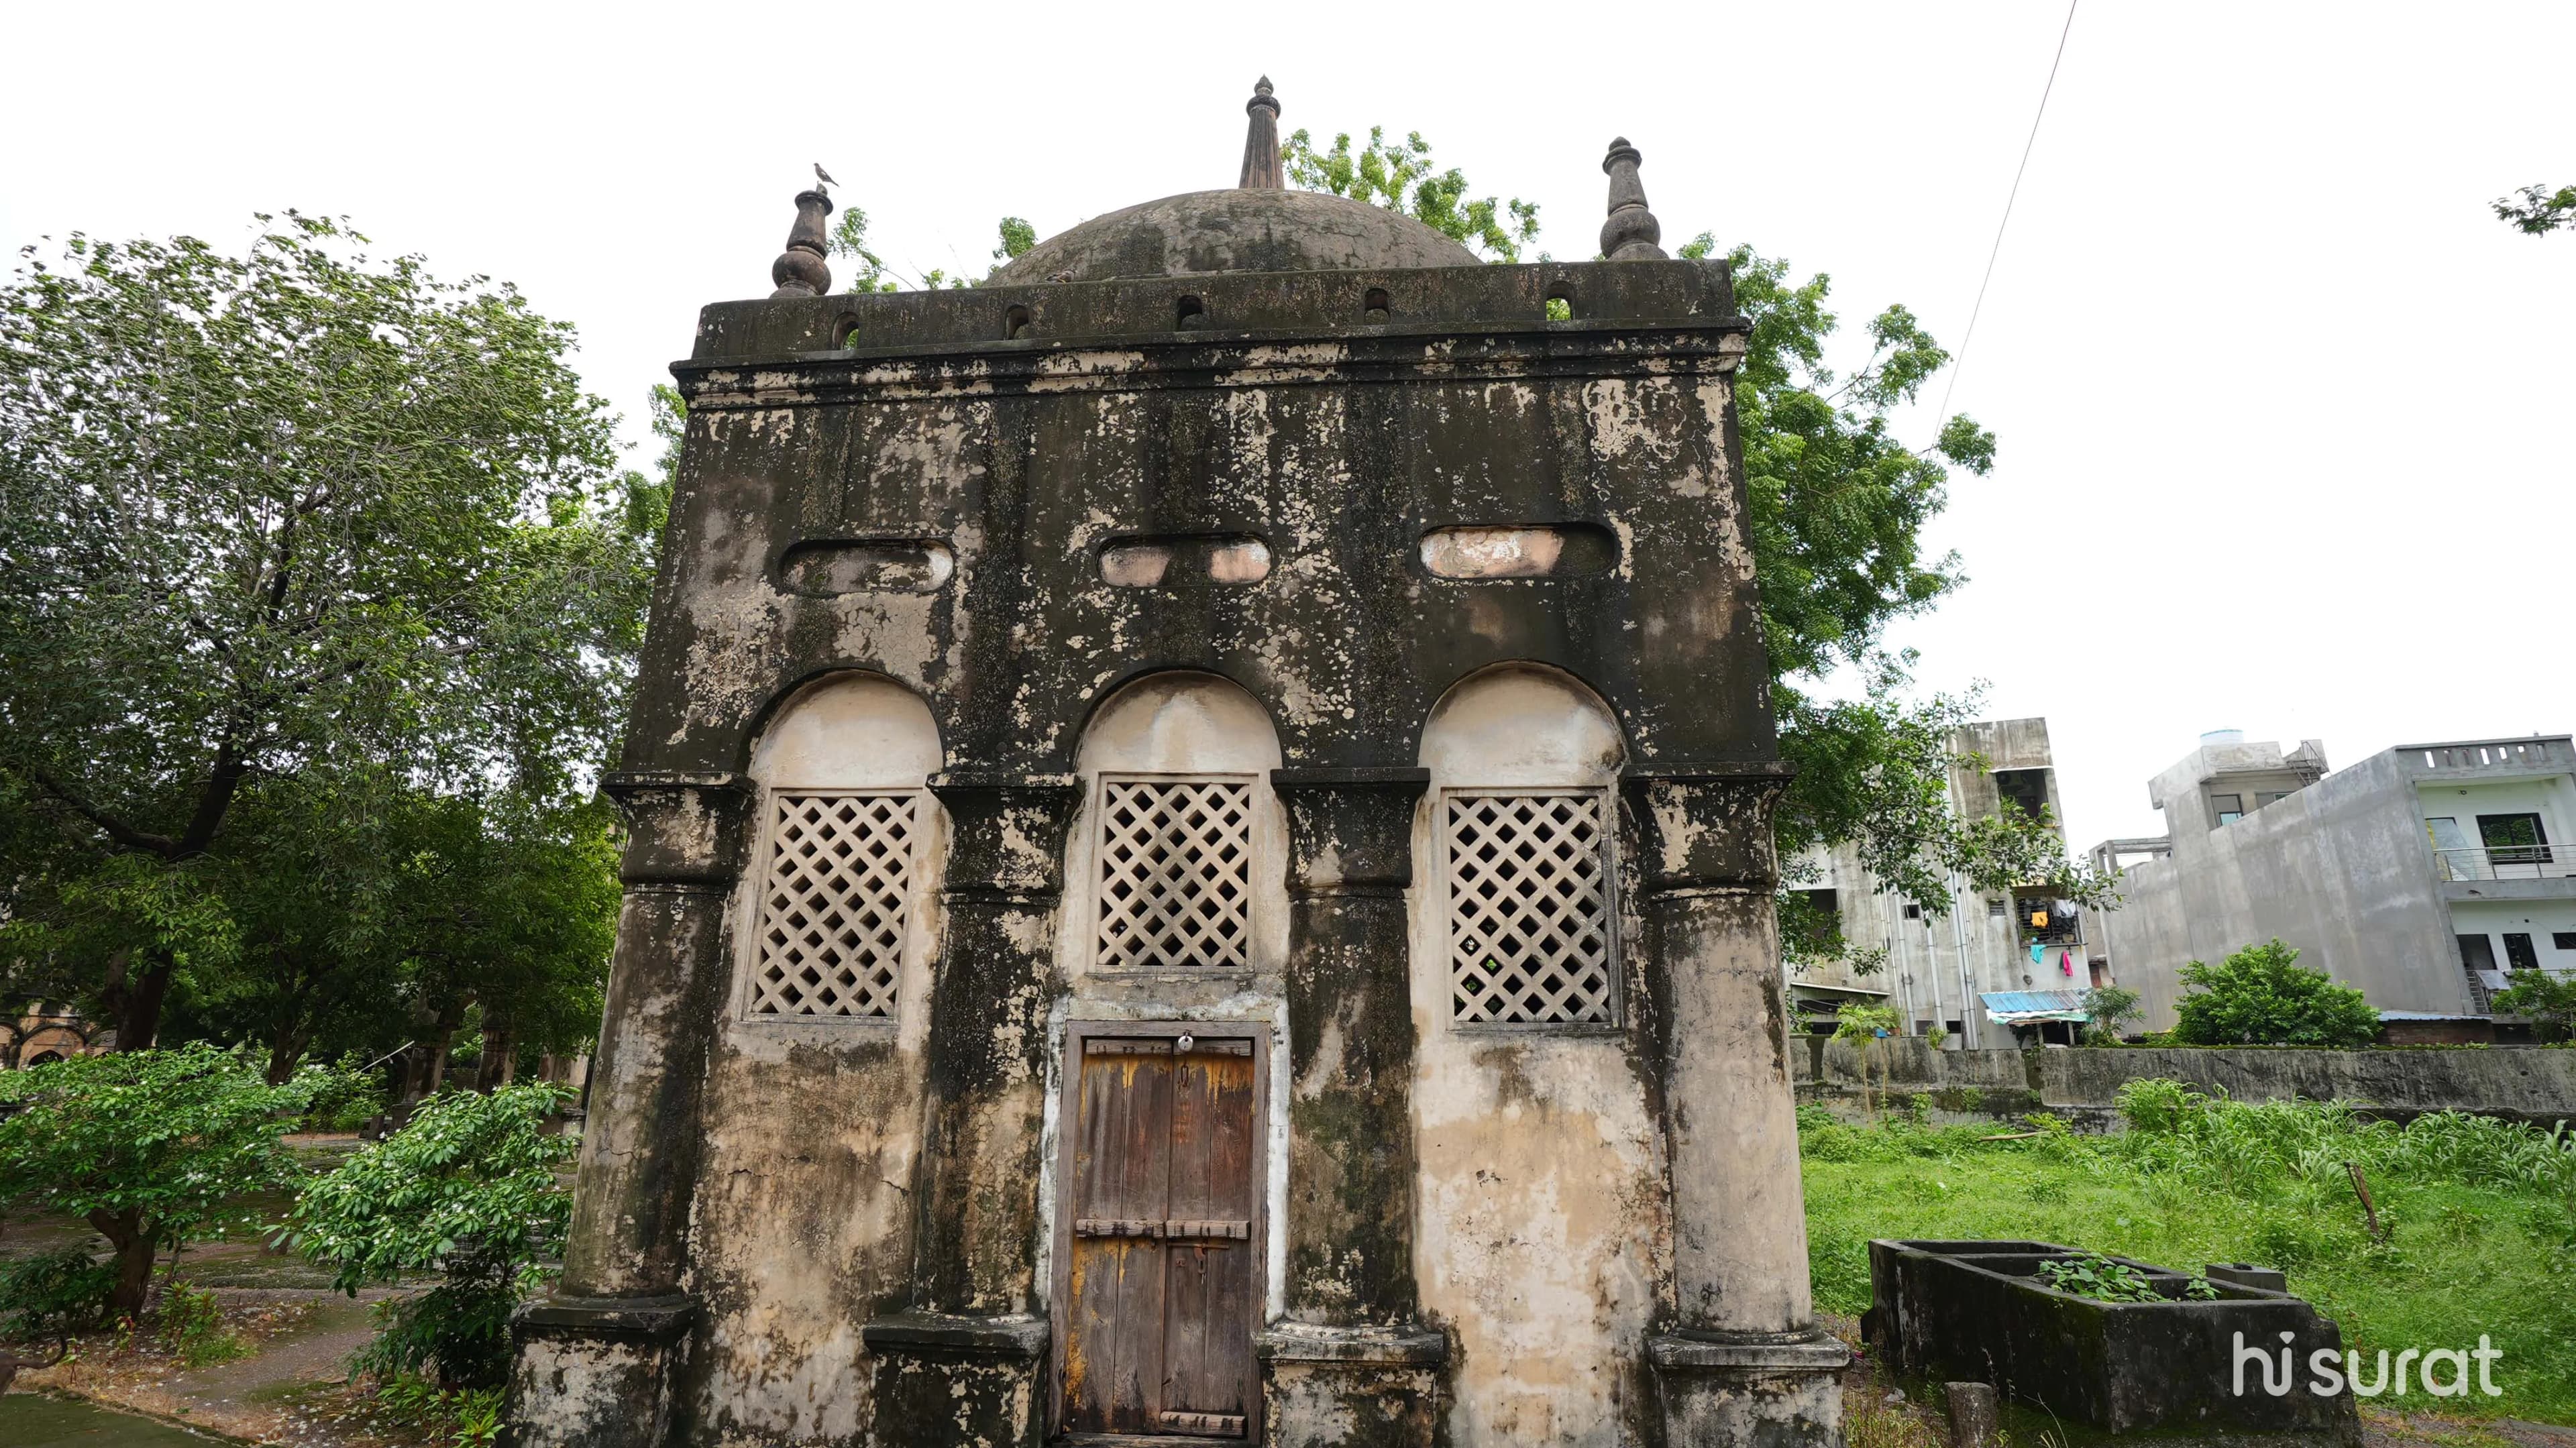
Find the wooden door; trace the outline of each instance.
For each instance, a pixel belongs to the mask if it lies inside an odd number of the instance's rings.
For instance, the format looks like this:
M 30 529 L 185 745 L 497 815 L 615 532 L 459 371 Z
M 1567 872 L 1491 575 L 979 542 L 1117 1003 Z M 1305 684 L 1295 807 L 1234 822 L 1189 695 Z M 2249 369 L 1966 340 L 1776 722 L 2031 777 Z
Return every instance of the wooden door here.
M 1257 1413 L 1252 1336 L 1258 1315 L 1255 1057 L 1250 1039 L 1095 1037 L 1083 1038 L 1071 1129 L 1063 1347 L 1059 1370 L 1064 1429 L 1075 1434 L 1129 1434 L 1241 1439 Z

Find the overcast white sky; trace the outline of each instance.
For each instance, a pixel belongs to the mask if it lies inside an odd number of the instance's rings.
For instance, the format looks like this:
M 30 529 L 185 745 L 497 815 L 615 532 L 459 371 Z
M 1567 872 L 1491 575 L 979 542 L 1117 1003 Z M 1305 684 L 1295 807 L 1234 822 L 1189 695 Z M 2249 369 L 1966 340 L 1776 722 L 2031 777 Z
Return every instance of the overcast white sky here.
M 1014 6 L 32 5 L 0 21 L 0 241 L 188 232 L 238 245 L 255 209 L 346 214 L 385 249 L 423 252 L 442 274 L 492 273 L 581 329 L 584 374 L 641 429 L 641 397 L 687 346 L 702 302 L 760 295 L 812 161 L 828 165 L 899 265 L 982 271 L 1004 212 L 1052 231 L 1139 199 L 1233 183 L 1250 81 L 1273 77 L 1291 129 L 1419 129 L 1481 188 L 1538 200 L 1556 255 L 1592 255 L 1610 135 L 1633 138 L 1669 242 L 1705 229 L 1830 273 L 1848 324 L 1901 300 L 1956 346 L 2066 11 L 2057 1 L 1939 5 Z M 2493 220 L 2487 202 L 2523 184 L 2576 182 L 2576 5 L 2188 5 L 2084 0 L 1955 401 L 2001 437 L 1995 474 L 1958 480 L 1935 542 L 1959 550 L 1973 581 L 1931 618 L 1902 628 L 1933 687 L 1989 681 L 1988 714 L 2049 718 L 2074 843 L 2159 830 L 2143 782 L 2213 727 L 2324 741 L 2338 766 L 2397 743 L 2575 729 L 2576 233 L 2527 239 Z

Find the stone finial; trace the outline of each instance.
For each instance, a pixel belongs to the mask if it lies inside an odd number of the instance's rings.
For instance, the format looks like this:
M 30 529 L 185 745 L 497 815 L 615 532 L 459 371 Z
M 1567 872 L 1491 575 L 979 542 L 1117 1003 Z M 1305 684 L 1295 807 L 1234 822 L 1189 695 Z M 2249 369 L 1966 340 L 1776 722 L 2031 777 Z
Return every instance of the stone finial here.
M 1600 234 L 1601 254 L 1608 260 L 1667 259 L 1667 254 L 1657 244 L 1660 238 L 1660 223 L 1648 207 L 1637 172 L 1642 154 L 1623 137 L 1613 139 L 1602 167 L 1609 176 L 1608 215 Z
M 773 299 L 822 295 L 828 292 L 832 277 L 826 258 L 825 218 L 835 209 L 829 197 L 819 187 L 802 192 L 796 197 L 797 217 L 785 247 L 772 266 L 772 277 L 777 289 L 771 294 Z
M 1281 107 L 1274 97 L 1272 82 L 1264 75 L 1256 83 L 1255 92 L 1246 107 L 1250 122 L 1238 189 L 1285 189 L 1277 123 Z

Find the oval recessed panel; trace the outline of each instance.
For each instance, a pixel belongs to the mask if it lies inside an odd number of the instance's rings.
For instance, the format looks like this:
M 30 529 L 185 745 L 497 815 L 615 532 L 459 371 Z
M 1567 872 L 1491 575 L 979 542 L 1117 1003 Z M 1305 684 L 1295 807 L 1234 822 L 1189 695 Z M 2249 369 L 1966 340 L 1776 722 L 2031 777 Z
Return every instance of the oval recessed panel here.
M 1099 562 L 1102 579 L 1113 586 L 1146 588 L 1203 585 L 1246 585 L 1260 582 L 1269 575 L 1273 559 L 1265 542 L 1255 535 L 1185 535 L 1127 538 L 1103 548 Z
M 874 592 L 928 593 L 939 589 L 954 572 L 953 551 L 943 542 L 915 539 L 810 540 L 792 546 L 781 561 L 781 574 L 786 588 L 795 593 L 813 597 Z
M 1420 552 L 1424 568 L 1436 577 L 1464 580 L 1495 580 L 1586 576 L 1607 572 L 1617 561 L 1617 541 L 1607 529 L 1588 522 L 1545 525 L 1456 526 L 1432 530 L 1421 537 Z

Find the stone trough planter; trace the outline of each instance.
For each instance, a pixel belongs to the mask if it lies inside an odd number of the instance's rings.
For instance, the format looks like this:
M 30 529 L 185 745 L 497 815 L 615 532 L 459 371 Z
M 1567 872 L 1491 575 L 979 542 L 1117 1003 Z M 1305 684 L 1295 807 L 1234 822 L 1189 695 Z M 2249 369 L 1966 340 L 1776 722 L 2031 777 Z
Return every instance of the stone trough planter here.
M 2039 1264 L 2088 1255 L 2053 1244 L 2029 1241 L 1871 1241 L 1873 1304 L 1863 1320 L 1864 1335 L 1898 1370 L 1939 1380 L 1988 1382 L 2007 1396 L 2112 1432 L 2197 1429 L 2297 1433 L 2306 1441 L 2359 1445 L 2357 1405 L 2348 1390 L 2324 1397 L 2311 1390 L 2310 1355 L 2323 1348 L 2343 1355 L 2339 1327 L 2299 1297 L 2214 1276 L 2215 1301 L 2183 1298 L 2189 1275 L 2115 1256 L 2109 1259 L 2140 1270 L 2168 1300 L 2154 1303 L 2106 1303 L 2055 1290 L 2035 1276 Z M 2279 1382 L 2285 1347 L 2294 1371 L 2280 1394 L 2269 1391 L 2262 1364 L 2237 1365 L 2238 1344 L 2270 1354 L 2271 1382 Z

